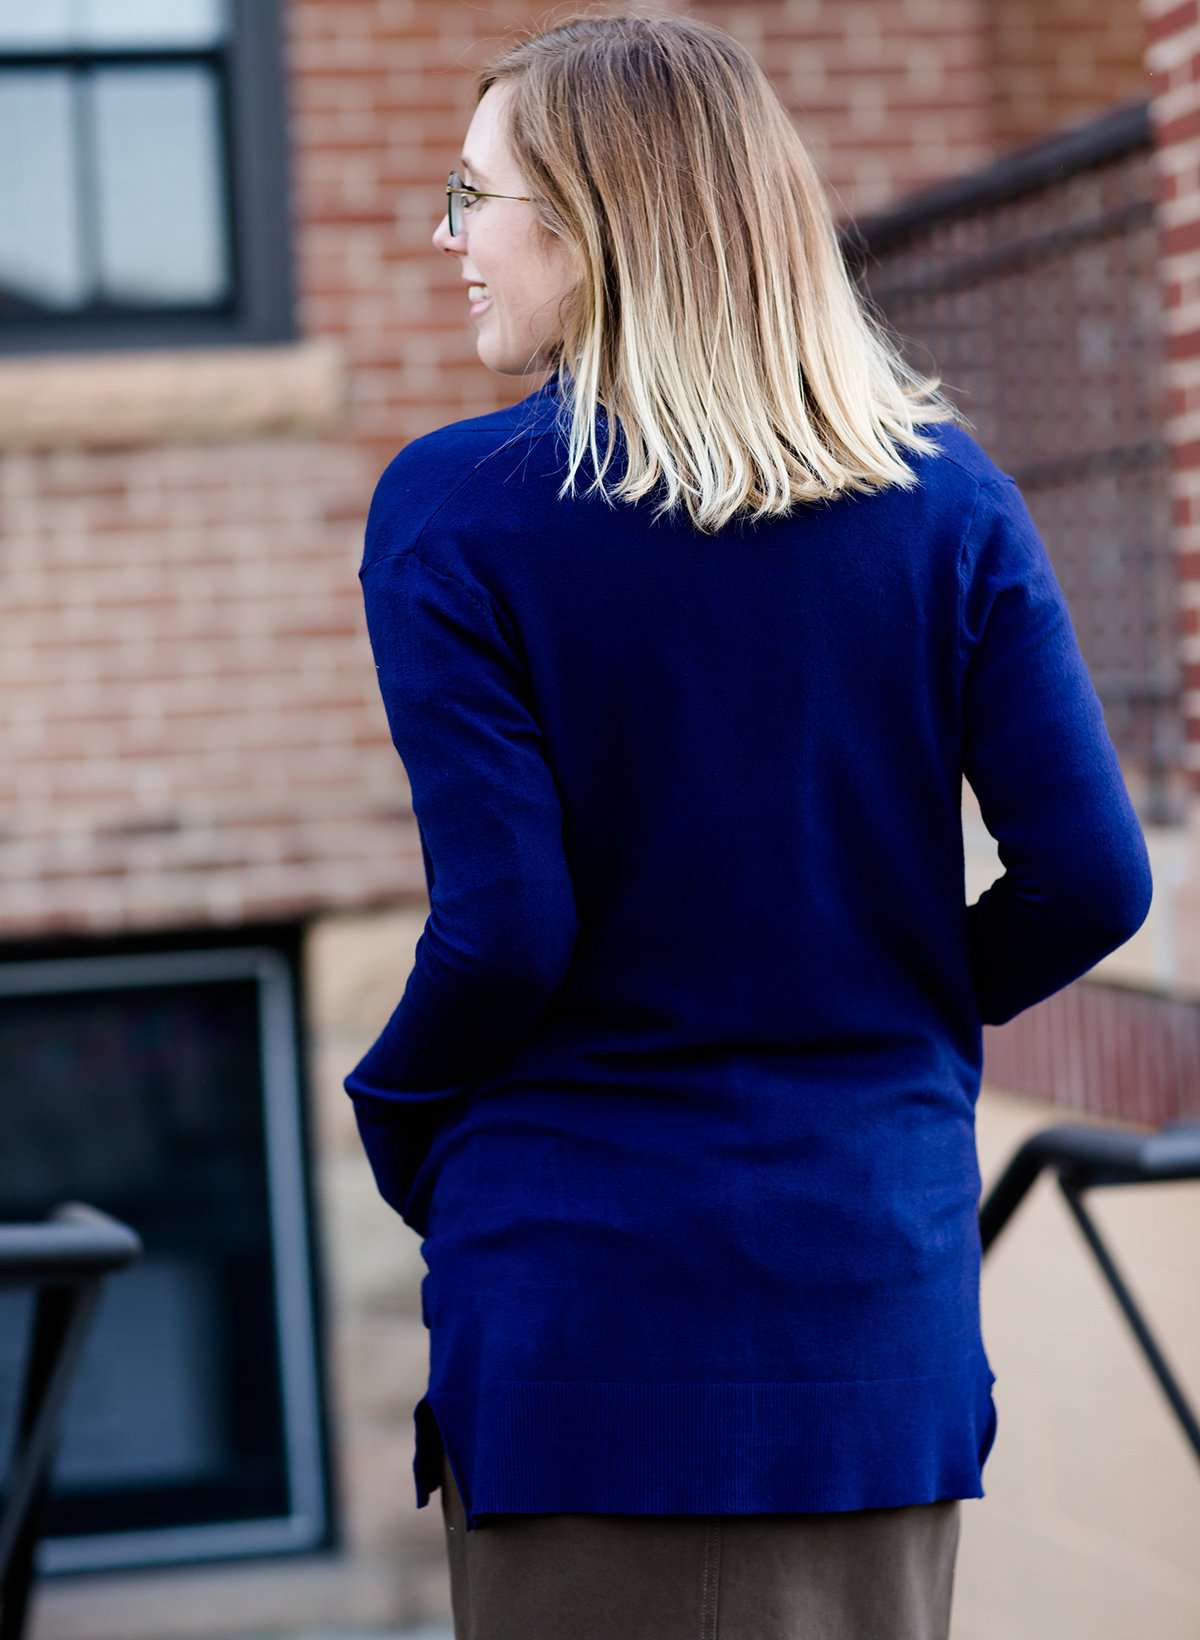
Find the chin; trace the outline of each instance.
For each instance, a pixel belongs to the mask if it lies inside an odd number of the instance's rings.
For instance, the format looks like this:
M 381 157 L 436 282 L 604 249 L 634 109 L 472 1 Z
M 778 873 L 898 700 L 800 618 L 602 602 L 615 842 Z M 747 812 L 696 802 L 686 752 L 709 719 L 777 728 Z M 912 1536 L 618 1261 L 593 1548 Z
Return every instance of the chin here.
M 481 343 L 478 349 L 479 360 L 490 370 L 505 377 L 524 377 L 537 373 L 530 369 L 526 361 L 516 361 L 492 354 L 485 343 Z
M 477 357 L 490 370 L 500 375 L 516 378 L 541 378 L 549 368 L 546 359 L 552 348 L 536 341 L 527 342 L 525 346 L 517 349 L 504 345 L 504 338 L 499 329 L 493 333 L 487 322 L 490 315 L 484 315 L 475 336 Z

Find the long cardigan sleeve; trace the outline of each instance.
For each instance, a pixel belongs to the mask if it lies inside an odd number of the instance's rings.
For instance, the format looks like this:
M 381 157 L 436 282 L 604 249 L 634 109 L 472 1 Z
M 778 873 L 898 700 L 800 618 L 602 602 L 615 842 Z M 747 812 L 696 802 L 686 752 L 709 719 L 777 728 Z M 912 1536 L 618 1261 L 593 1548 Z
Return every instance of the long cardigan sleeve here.
M 478 1078 L 502 1068 L 527 1039 L 566 975 L 577 933 L 574 891 L 564 852 L 562 808 L 540 732 L 524 694 L 520 662 L 485 591 L 429 559 L 430 531 L 424 530 L 421 548 L 367 552 L 360 574 L 368 631 L 391 737 L 409 777 L 431 903 L 401 1000 L 373 1045 L 344 1080 L 379 1190 L 414 1229 L 423 1229 L 418 1174 L 438 1125 Z
M 1147 846 L 1052 562 L 1016 482 L 1007 475 L 981 484 L 962 545 L 963 768 L 1006 870 L 967 910 L 969 949 L 981 1020 L 998 1025 L 1070 983 L 1131 937 L 1147 916 L 1153 887 Z

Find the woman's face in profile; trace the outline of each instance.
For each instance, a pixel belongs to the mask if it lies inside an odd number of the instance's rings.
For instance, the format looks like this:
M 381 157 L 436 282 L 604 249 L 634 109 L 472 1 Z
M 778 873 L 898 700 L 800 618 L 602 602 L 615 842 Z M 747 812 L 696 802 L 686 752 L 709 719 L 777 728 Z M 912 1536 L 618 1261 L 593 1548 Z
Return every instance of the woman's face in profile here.
M 445 214 L 433 235 L 434 246 L 459 258 L 465 321 L 475 327 L 478 356 L 489 369 L 504 375 L 540 374 L 548 368 L 548 350 L 559 338 L 558 304 L 573 280 L 565 245 L 543 249 L 535 235 L 535 205 L 514 198 L 467 198 L 460 233 L 452 238 Z M 463 155 L 468 162 L 456 165 L 464 182 L 482 190 L 505 195 L 528 195 L 531 191 L 515 166 L 501 127 L 502 114 L 512 88 L 501 81 L 488 89 L 477 105 L 465 137 Z M 468 285 L 485 285 L 487 305 L 477 314 L 469 314 Z

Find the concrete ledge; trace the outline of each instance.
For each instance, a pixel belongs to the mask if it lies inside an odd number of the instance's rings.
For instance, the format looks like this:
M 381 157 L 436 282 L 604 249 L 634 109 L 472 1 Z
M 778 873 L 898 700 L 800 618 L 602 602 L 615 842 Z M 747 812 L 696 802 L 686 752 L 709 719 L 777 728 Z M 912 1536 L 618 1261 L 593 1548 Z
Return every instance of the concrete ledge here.
M 279 345 L 57 355 L 0 359 L 0 451 L 153 444 L 331 430 L 342 425 L 347 397 L 344 349 L 330 338 L 311 338 Z

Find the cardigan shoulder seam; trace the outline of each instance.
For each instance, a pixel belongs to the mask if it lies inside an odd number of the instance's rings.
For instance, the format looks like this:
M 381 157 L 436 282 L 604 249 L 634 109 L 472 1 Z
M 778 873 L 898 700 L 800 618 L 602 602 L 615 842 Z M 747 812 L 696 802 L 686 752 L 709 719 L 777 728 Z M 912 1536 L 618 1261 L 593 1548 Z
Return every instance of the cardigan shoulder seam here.
M 400 561 L 416 562 L 432 574 L 458 587 L 468 599 L 476 605 L 489 620 L 498 637 L 503 636 L 494 608 L 486 594 L 455 573 L 433 563 L 418 550 L 419 534 L 417 540 L 407 547 L 396 552 L 378 555 L 362 566 L 360 576 L 378 565 Z
M 963 622 L 966 593 L 966 581 L 964 569 L 968 543 L 971 537 L 982 494 L 985 489 L 997 489 L 1004 485 L 1019 489 L 1015 479 L 1009 474 L 1001 473 L 991 476 L 981 477 L 974 475 L 976 486 L 968 516 L 960 538 L 956 556 L 956 651 L 961 664 L 963 657 Z M 963 471 L 969 471 L 959 463 Z
M 477 462 L 460 475 L 457 482 L 450 485 L 425 518 L 412 541 L 405 547 L 389 553 L 382 553 L 360 563 L 358 574 L 359 579 L 372 564 L 392 558 L 403 557 L 419 548 L 427 531 L 449 502 L 461 492 L 475 476 L 481 463 Z M 421 557 L 426 568 L 458 580 L 464 591 L 471 595 L 476 595 L 470 585 Z M 461 428 L 454 424 L 455 431 L 490 438 L 494 437 L 494 429 L 482 427 L 469 427 Z M 512 437 L 496 445 L 492 453 L 497 453 L 514 441 Z M 435 429 L 432 434 L 423 436 L 432 439 L 449 429 Z M 493 609 L 490 617 L 500 629 Z M 411 442 L 405 449 L 413 447 Z
M 388 557 L 398 557 L 418 546 L 427 529 L 451 499 L 470 481 L 476 469 L 472 468 L 461 474 L 457 482 L 450 485 L 428 514 L 410 545 L 395 553 L 381 554 L 376 558 L 362 564 L 359 571 L 360 576 L 370 564 Z M 465 430 L 479 434 L 485 434 L 488 430 L 481 428 Z M 395 460 L 404 456 L 403 449 Z M 412 448 L 411 443 L 405 450 Z

